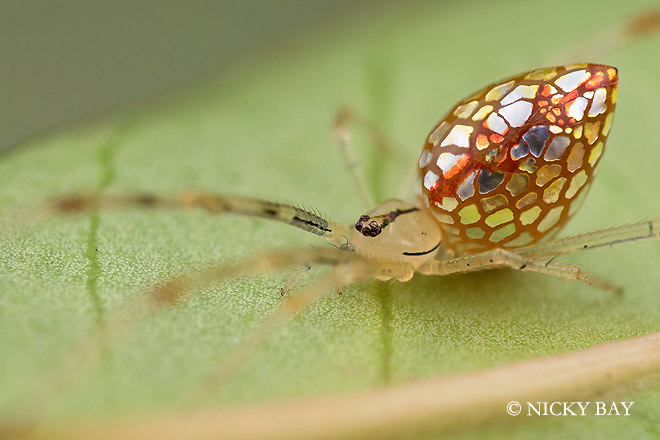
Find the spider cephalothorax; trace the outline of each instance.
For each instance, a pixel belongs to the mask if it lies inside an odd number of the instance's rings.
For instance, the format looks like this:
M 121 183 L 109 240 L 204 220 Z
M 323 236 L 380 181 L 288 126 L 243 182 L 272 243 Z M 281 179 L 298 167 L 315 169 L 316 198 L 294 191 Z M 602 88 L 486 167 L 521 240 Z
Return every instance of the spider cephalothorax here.
M 429 259 L 433 258 L 442 241 L 442 233 L 437 221 L 426 212 L 409 203 L 393 199 L 383 203 L 367 214 L 361 216 L 355 226 L 350 238 L 357 252 L 366 256 L 378 258 L 389 258 L 410 263 L 416 268 Z

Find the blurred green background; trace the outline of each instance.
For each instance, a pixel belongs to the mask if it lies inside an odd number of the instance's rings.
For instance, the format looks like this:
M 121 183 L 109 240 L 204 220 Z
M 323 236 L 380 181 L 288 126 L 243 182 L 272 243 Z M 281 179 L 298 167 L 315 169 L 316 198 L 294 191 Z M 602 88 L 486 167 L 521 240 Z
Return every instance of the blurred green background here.
M 210 0 L 174 1 L 83 1 L 79 0 L 45 1 L 2 0 L 0 4 L 0 122 L 0 149 L 4 149 L 35 133 L 86 117 L 141 101 L 215 75 L 241 59 L 252 57 L 276 45 L 295 48 L 307 30 L 322 27 L 393 4 L 392 0 L 325 1 L 286 0 L 270 1 Z
M 362 131 L 355 130 L 356 150 L 380 199 L 393 196 L 417 157 L 426 134 L 453 104 L 492 81 L 550 63 L 572 48 L 618 26 L 654 2 L 613 0 L 596 4 L 566 0 L 543 2 L 511 0 L 502 2 L 336 3 L 279 2 L 275 3 L 236 2 L 231 10 L 217 3 L 150 3 L 66 4 L 6 3 L 2 15 L 3 49 L 15 54 L 1 63 L 4 113 L 27 125 L 2 140 L 3 146 L 41 129 L 113 108 L 118 110 L 36 137 L 5 154 L 0 162 L 0 208 L 3 218 L 54 195 L 73 192 L 176 192 L 188 188 L 245 195 L 311 206 L 348 225 L 369 208 L 358 203 L 331 139 L 330 126 L 338 108 L 346 103 L 377 124 L 398 148 L 395 161 L 381 155 Z M 93 331 L 118 309 L 158 280 L 213 263 L 224 263 L 265 250 L 324 244 L 302 231 L 260 220 L 193 212 L 130 211 L 50 219 L 4 240 L 0 254 L 0 404 L 2 414 L 32 416 L 42 404 L 50 417 L 77 420 L 92 416 L 131 417 L 159 411 L 181 411 L 217 365 L 282 301 L 277 291 L 291 272 L 264 277 L 245 277 L 203 291 L 190 301 L 146 319 L 113 347 L 106 356 L 57 392 L 35 386 L 51 368 L 68 355 L 70 346 Z M 625 287 L 625 295 L 613 296 L 584 285 L 505 270 L 451 277 L 416 277 L 408 284 L 359 283 L 346 289 L 342 297 L 331 296 L 272 335 L 225 386 L 210 397 L 208 409 L 358 392 L 585 348 L 600 343 L 657 331 L 660 326 L 660 244 L 649 242 L 603 249 L 564 258 Z M 660 38 L 657 34 L 596 58 L 620 68 L 619 102 L 613 128 L 591 193 L 565 233 L 583 232 L 658 216 L 659 152 L 652 134 L 660 115 Z M 464 427 L 466 438 L 657 437 L 660 386 L 652 381 L 642 390 L 622 390 L 625 399 L 637 402 L 631 418 L 542 419 L 526 424 L 520 418 L 504 424 Z M 165 92 L 166 98 L 122 107 Z M 37 109 L 43 112 L 41 123 L 31 119 Z

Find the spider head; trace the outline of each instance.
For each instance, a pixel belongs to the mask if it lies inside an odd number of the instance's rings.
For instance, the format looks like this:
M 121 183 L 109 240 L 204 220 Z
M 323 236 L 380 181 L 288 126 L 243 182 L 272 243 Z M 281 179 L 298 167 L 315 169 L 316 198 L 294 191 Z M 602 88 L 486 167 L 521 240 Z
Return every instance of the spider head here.
M 383 203 L 368 213 L 361 216 L 356 223 L 350 241 L 357 252 L 374 258 L 391 259 L 408 262 L 417 267 L 435 255 L 442 241 L 442 236 L 440 228 L 436 220 L 424 210 L 420 209 L 413 205 L 399 200 L 390 200 Z

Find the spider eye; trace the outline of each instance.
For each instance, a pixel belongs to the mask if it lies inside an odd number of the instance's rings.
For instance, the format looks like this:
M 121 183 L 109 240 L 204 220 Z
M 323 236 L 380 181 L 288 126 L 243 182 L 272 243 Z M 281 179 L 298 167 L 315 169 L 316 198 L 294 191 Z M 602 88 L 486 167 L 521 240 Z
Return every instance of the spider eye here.
M 354 228 L 365 236 L 369 236 L 374 237 L 380 234 L 384 225 L 379 224 L 376 220 L 371 219 L 371 217 L 367 215 L 362 215 L 359 219 Z

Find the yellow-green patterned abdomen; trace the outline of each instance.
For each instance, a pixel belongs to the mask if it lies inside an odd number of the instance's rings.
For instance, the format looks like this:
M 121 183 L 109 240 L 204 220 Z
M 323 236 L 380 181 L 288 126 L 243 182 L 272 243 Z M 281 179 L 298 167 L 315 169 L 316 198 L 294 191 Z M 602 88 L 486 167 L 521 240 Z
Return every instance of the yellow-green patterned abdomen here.
M 463 251 L 473 251 L 499 247 L 518 247 L 534 243 L 560 229 L 577 209 L 592 180 L 610 130 L 615 109 L 618 76 L 616 68 L 595 64 L 582 64 L 542 69 L 519 75 L 489 86 L 458 104 L 432 131 L 420 156 L 420 174 L 423 198 L 426 206 L 440 223 L 451 248 Z

